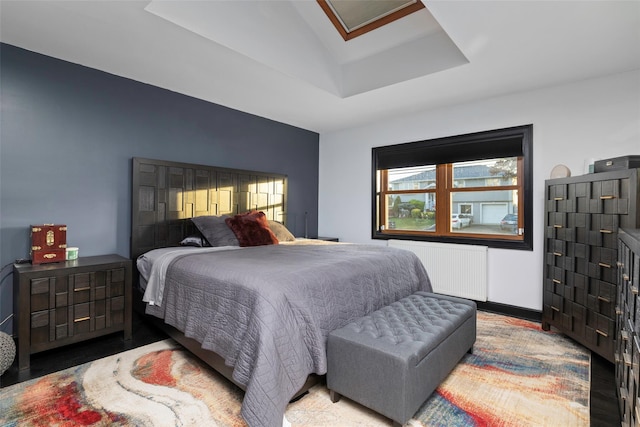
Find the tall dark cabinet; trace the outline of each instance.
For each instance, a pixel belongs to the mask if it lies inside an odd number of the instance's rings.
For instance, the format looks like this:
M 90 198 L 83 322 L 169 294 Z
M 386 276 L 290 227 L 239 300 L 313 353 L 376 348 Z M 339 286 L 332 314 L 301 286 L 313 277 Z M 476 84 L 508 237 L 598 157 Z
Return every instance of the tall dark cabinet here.
M 640 229 L 625 229 L 620 231 L 619 236 L 618 263 L 618 277 L 617 320 L 616 324 L 617 332 L 615 356 L 615 373 L 620 409 L 621 420 L 623 426 L 637 426 L 640 421 L 640 336 L 640 299 L 638 293 L 640 282 Z
M 639 169 L 629 169 L 545 181 L 545 236 L 542 328 L 548 330 L 552 326 L 613 363 L 616 335 L 616 315 L 618 240 L 619 227 L 634 228 L 640 226 Z

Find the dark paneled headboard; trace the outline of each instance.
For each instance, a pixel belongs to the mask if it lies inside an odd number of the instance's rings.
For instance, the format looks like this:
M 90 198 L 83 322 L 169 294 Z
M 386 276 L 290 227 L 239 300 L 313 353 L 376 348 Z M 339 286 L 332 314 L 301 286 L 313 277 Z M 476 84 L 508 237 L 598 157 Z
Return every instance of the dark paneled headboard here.
M 133 158 L 132 179 L 131 259 L 135 260 L 142 253 L 156 248 L 176 245 L 185 237 L 196 230 L 189 219 L 196 216 L 234 214 L 254 210 L 262 210 L 271 219 L 286 224 L 287 175 L 157 160 L 138 158 Z

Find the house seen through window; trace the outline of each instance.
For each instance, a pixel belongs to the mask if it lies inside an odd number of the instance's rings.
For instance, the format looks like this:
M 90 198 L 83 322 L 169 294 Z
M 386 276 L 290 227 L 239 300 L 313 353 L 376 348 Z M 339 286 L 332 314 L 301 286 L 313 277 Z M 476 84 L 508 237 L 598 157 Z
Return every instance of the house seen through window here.
M 531 215 L 531 155 L 530 150 L 531 126 L 525 126 L 429 141 L 374 148 L 374 238 L 428 240 L 458 243 L 465 243 L 522 249 L 531 249 L 530 229 Z

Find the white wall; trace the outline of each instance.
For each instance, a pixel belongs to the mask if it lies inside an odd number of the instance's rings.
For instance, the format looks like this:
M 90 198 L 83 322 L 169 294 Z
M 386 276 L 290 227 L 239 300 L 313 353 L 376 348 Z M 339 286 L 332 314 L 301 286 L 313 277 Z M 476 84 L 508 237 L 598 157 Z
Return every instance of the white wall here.
M 640 69 L 630 72 L 544 89 L 415 113 L 409 116 L 326 134 L 320 135 L 319 235 L 340 237 L 340 241 L 385 244 L 385 241 L 371 239 L 371 147 L 470 133 L 533 123 L 534 185 L 534 251 L 494 249 L 489 249 L 489 301 L 537 310 L 542 308 L 543 241 L 544 213 L 544 183 L 554 165 L 566 164 L 574 176 L 583 174 L 585 160 L 600 159 L 640 153 Z

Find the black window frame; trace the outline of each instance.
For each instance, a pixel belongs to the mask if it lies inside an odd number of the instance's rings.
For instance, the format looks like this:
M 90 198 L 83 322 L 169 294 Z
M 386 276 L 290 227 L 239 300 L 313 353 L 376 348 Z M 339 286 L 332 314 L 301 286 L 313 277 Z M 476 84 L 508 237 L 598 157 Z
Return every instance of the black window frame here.
M 533 124 L 518 126 L 406 143 L 372 148 L 372 239 L 388 240 L 392 239 L 480 245 L 497 248 L 524 250 L 533 251 Z M 471 234 L 440 235 L 432 235 L 428 233 L 411 233 L 403 234 L 402 230 L 386 231 L 379 229 L 378 218 L 378 170 L 429 165 L 498 158 L 503 157 L 522 157 L 523 194 L 522 198 L 524 206 L 521 207 L 523 214 L 523 231 L 521 240 L 506 240 L 498 238 L 476 237 Z

